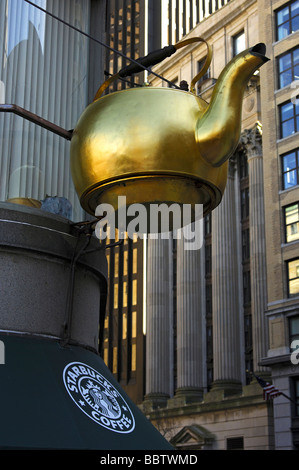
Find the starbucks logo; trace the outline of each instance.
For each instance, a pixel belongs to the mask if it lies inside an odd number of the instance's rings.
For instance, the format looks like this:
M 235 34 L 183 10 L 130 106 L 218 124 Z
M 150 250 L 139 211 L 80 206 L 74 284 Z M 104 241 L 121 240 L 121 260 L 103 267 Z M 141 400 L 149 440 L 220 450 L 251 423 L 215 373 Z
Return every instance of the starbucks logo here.
M 114 386 L 102 375 L 94 369 L 87 365 L 79 362 L 74 362 L 67 365 L 63 372 L 63 378 L 64 384 L 70 396 L 77 406 L 90 418 L 98 424 L 112 431 L 120 433 L 129 433 L 133 431 L 135 427 L 135 422 L 134 417 L 128 405 L 124 399 Z

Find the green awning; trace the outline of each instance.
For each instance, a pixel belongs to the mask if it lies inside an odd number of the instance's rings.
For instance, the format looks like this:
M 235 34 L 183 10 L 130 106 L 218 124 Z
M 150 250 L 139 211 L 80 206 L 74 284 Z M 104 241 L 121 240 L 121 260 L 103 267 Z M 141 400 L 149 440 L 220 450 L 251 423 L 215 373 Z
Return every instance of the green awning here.
M 10 334 L 0 334 L 0 340 L 5 344 L 5 363 L 0 365 L 0 449 L 83 449 L 94 450 L 155 450 L 172 449 L 169 444 L 123 391 L 100 357 L 96 354 L 84 348 L 76 346 L 62 347 L 57 341 Z

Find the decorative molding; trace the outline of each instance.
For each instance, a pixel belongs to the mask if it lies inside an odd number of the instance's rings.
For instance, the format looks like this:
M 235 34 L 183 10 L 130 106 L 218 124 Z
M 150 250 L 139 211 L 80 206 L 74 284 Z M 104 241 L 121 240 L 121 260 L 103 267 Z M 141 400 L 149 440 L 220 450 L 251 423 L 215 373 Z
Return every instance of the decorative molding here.
M 262 125 L 258 120 L 252 129 L 245 129 L 241 134 L 238 150 L 247 154 L 248 159 L 255 157 L 262 157 Z

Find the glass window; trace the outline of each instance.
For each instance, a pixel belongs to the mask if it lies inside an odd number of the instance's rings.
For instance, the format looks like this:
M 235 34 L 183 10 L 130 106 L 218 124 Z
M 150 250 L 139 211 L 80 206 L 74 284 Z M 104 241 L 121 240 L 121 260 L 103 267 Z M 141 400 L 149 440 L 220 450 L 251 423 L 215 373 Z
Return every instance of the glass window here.
M 295 411 L 295 416 L 299 416 L 299 382 L 299 378 L 293 378 L 294 389 L 294 397 L 293 397 L 296 404 Z
M 299 171 L 298 158 L 298 149 L 294 151 L 289 153 L 282 156 L 282 162 L 283 184 L 283 189 L 287 189 L 294 186 L 298 184 Z
M 126 276 L 128 275 L 128 252 L 126 249 L 123 253 L 123 275 Z
M 132 338 L 136 338 L 137 334 L 137 313 L 136 311 L 132 311 Z
M 137 344 L 133 343 L 131 349 L 131 371 L 136 371 L 137 362 L 136 345 Z
M 227 450 L 240 450 L 244 449 L 244 438 L 242 437 L 235 437 L 233 438 L 227 438 Z
M 137 305 L 137 279 L 134 279 L 132 282 L 132 305 Z
M 114 276 L 117 277 L 118 277 L 119 273 L 119 253 L 117 252 L 115 253 L 114 266 Z
M 127 282 L 123 282 L 123 307 L 127 307 L 128 294 L 127 289 Z
M 207 235 L 211 234 L 211 225 L 212 221 L 211 214 L 209 214 L 205 216 L 204 221 L 204 231 L 205 235 Z
M 296 260 L 288 261 L 287 264 L 288 284 L 288 292 L 289 296 L 299 295 L 299 259 L 294 259 Z
M 250 236 L 249 229 L 245 229 L 243 230 L 242 231 L 242 261 L 244 262 L 250 258 Z
M 241 190 L 241 219 L 243 220 L 249 216 L 249 188 L 244 188 L 246 189 Z
M 108 365 L 108 349 L 107 346 L 104 350 L 103 355 L 104 357 L 103 358 L 106 365 L 107 367 Z
M 280 112 L 280 122 L 281 126 L 280 131 L 280 137 L 283 138 L 293 134 L 299 130 L 299 105 L 289 101 L 279 106 Z
M 205 247 L 205 274 L 206 276 L 211 275 L 212 269 L 212 245 L 210 244 L 206 244 Z
M 295 340 L 299 340 L 299 316 L 294 316 L 296 317 L 290 317 L 289 320 L 289 338 L 290 344 Z
M 299 29 L 299 0 L 295 0 L 290 2 L 285 6 L 278 10 L 276 14 L 276 40 L 280 40 Z
M 134 248 L 133 251 L 133 274 L 136 274 L 137 272 L 137 257 L 138 253 L 137 252 L 137 248 Z
M 117 347 L 113 347 L 113 366 L 112 370 L 114 374 L 116 374 L 118 370 L 118 351 Z
M 126 339 L 127 337 L 127 313 L 123 313 L 122 318 L 122 339 Z
M 118 284 L 114 284 L 114 309 L 117 309 L 118 307 Z
M 284 208 L 285 220 L 285 238 L 287 243 L 299 239 L 299 204 L 297 203 L 288 206 Z
M 65 129 L 72 129 L 88 103 L 88 60 L 89 42 L 86 37 L 38 10 L 34 5 L 18 0 L 0 1 L 0 78 L 1 102 L 7 104 L 15 104 Z M 74 188 L 69 167 L 69 143 L 63 138 L 37 125 L 10 113 L 0 113 L 0 145 L 1 149 L 0 170 L 0 200 L 19 198 L 32 198 L 41 201 L 48 195 L 64 197 L 72 203 L 72 220 L 83 220 L 83 212 Z M 90 0 L 66 0 L 62 2 L 42 0 L 33 0 L 36 4 L 83 31 L 90 33 Z
M 282 55 L 278 59 L 278 67 L 279 83 L 278 85 L 280 89 L 290 84 L 295 80 L 299 80 L 299 48 L 294 49 L 294 50 Z
M 201 91 L 201 87 L 204 82 L 210 78 L 210 68 L 209 68 L 202 77 L 198 80 L 197 84 L 198 92 L 199 94 Z M 204 65 L 205 61 L 205 59 L 198 61 L 197 70 L 198 70 L 197 73 L 199 73 L 202 69 Z
M 243 298 L 244 306 L 250 304 L 251 300 L 251 288 L 250 271 L 244 271 L 243 274 Z
M 244 31 L 240 32 L 240 33 L 233 37 L 233 54 L 234 56 L 245 50 L 246 48 L 245 34 Z

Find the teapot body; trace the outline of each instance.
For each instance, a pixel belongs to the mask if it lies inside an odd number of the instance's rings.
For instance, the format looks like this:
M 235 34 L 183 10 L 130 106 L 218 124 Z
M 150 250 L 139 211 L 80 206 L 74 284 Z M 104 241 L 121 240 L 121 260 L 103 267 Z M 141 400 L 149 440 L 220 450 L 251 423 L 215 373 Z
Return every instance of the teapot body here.
M 147 205 L 155 203 L 203 205 L 203 214 L 208 213 L 220 203 L 225 188 L 227 176 L 227 161 L 220 167 L 213 166 L 200 155 L 196 141 L 196 126 L 209 105 L 193 93 L 171 88 L 158 88 L 145 86 L 108 94 L 90 104 L 82 114 L 74 131 L 71 142 L 71 169 L 73 181 L 82 207 L 89 213 L 94 215 L 97 205 L 104 203 L 111 204 L 117 211 L 118 197 L 125 196 L 127 206 L 136 203 Z

